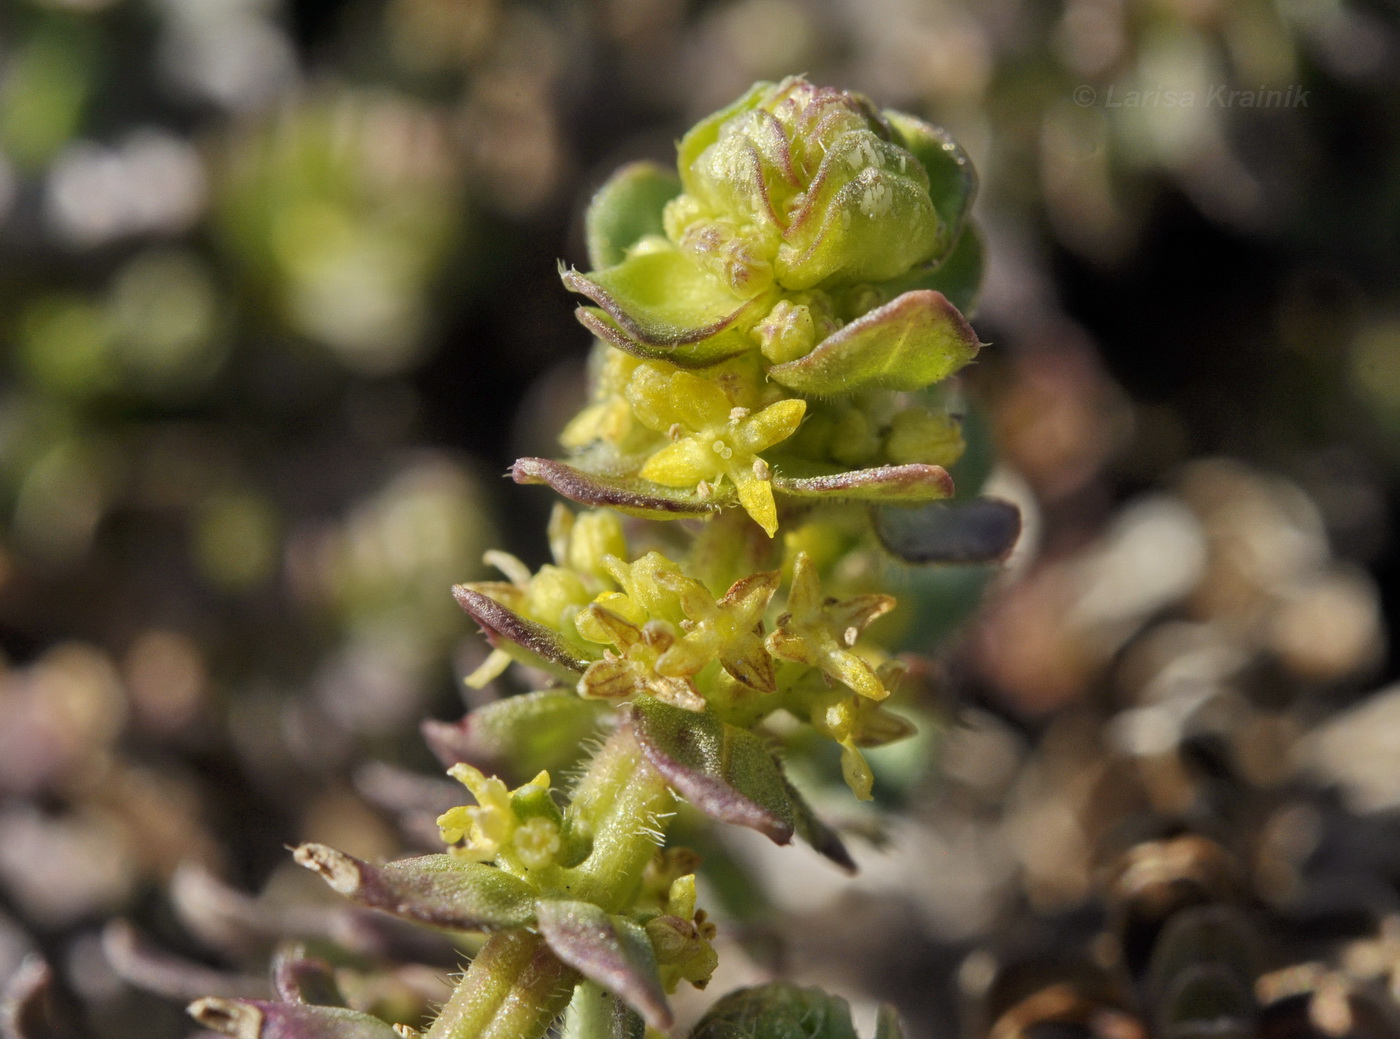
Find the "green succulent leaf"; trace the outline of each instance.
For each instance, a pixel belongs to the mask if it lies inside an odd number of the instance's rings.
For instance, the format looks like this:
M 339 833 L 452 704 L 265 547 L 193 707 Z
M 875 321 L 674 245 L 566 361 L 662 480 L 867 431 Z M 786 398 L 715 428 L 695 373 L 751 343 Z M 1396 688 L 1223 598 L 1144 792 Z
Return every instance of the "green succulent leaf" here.
M 567 464 L 542 458 L 522 458 L 515 462 L 511 471 L 512 478 L 519 484 L 544 484 L 570 500 L 596 508 L 611 508 L 629 515 L 645 518 L 670 519 L 707 516 L 734 502 L 732 490 L 725 484 L 715 496 L 702 498 L 691 488 L 671 488 L 645 479 L 591 473 Z
M 859 501 L 890 504 L 914 504 L 950 498 L 954 491 L 952 479 L 942 466 L 918 463 L 884 466 L 855 470 L 841 470 L 810 475 L 795 475 L 804 471 L 804 464 L 796 460 L 774 459 L 775 473 L 772 480 L 774 491 L 791 497 L 827 501 Z
M 927 173 L 929 194 L 940 216 L 955 236 L 960 232 L 977 192 L 978 184 L 976 173 L 969 157 L 961 146 L 944 130 L 909 115 L 895 111 L 885 111 L 884 116 L 902 146 L 917 158 Z
M 690 1039 L 857 1039 L 849 1006 L 844 999 L 830 995 L 816 988 L 803 988 L 787 983 L 776 982 L 732 992 L 718 1001 L 701 1020 L 691 1034 Z M 877 1022 L 876 1039 L 901 1039 L 902 1032 L 892 1008 L 882 1008 Z
M 654 163 L 644 161 L 627 164 L 616 171 L 595 194 L 588 207 L 585 218 L 585 233 L 590 265 L 594 270 L 613 267 L 623 262 L 630 247 L 647 235 L 663 235 L 662 212 L 666 204 L 681 191 L 681 183 L 674 173 Z
M 896 507 L 875 509 L 874 514 L 875 533 L 884 547 L 905 562 L 919 564 L 980 564 L 1004 559 L 1014 547 L 1021 528 L 1020 512 L 1014 505 L 996 499 L 980 498 L 970 500 L 931 504 L 913 508 Z
M 377 1018 L 349 1009 L 252 1000 L 205 998 L 190 1004 L 187 1011 L 202 1027 L 240 1039 L 399 1039 L 398 1033 L 389 1025 Z
M 951 251 L 937 263 L 917 267 L 906 274 L 881 284 L 877 287 L 890 300 L 905 292 L 920 290 L 934 290 L 942 293 L 956 309 L 966 317 L 974 316 L 982 282 L 984 265 L 984 245 L 981 232 L 975 223 L 967 222 Z
M 536 891 L 524 882 L 492 866 L 464 860 L 445 853 L 398 860 L 379 867 L 321 844 L 308 843 L 295 848 L 294 857 L 299 864 L 319 874 L 336 892 L 361 905 L 432 926 L 459 931 L 486 931 L 527 926 L 533 921 Z
M 541 900 L 536 909 L 537 927 L 550 948 L 560 960 L 631 1005 L 651 1027 L 664 1032 L 674 1024 L 674 1018 L 666 998 L 654 952 L 643 927 L 623 917 L 611 915 L 592 903 L 577 901 Z
M 793 290 L 809 289 L 837 274 L 849 280 L 883 281 L 943 253 L 952 237 L 930 198 L 923 169 L 905 150 L 866 129 L 848 131 L 831 142 L 804 199 L 784 233 L 774 269 L 782 285 Z
M 566 679 L 576 678 L 591 662 L 554 631 L 536 622 L 523 617 L 486 595 L 462 585 L 455 585 L 452 592 L 459 605 L 483 628 L 492 644 L 499 646 L 502 639 L 525 652 L 527 662 L 544 668 Z
M 580 745 L 594 732 L 610 708 L 605 704 L 578 697 L 572 690 L 548 689 L 502 698 L 471 711 L 457 722 L 423 721 L 421 728 L 427 744 L 446 767 L 464 761 L 485 771 L 525 780 L 543 770 L 553 771 L 568 765 L 577 757 Z
M 878 387 L 901 390 L 918 390 L 943 379 L 973 359 L 980 345 L 972 328 L 943 294 L 929 289 L 906 293 L 856 319 L 822 341 L 804 357 L 768 368 L 769 378 L 801 394 L 838 395 Z
M 580 307 L 577 313 L 580 322 L 601 338 L 633 354 L 691 368 L 706 367 L 742 353 L 754 346 L 747 329 L 773 305 L 771 292 L 741 300 L 663 238 L 649 238 L 645 249 L 635 249 L 621 264 L 586 274 L 561 268 L 561 278 L 568 289 L 592 300 L 598 308 Z
M 758 830 L 780 845 L 790 842 L 796 828 L 788 785 L 771 750 L 759 735 L 721 721 L 711 713 L 698 714 L 668 705 L 649 697 L 639 697 L 633 707 L 632 722 L 638 741 L 650 762 L 684 798 L 710 817 Z

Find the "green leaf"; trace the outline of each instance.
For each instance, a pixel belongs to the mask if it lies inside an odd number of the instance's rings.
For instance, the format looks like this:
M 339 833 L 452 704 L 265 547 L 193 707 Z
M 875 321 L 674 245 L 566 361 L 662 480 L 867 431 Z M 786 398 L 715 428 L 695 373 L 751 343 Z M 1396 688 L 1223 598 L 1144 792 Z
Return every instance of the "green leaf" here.
M 928 175 L 930 196 L 940 216 L 955 235 L 960 231 L 975 199 L 978 183 L 975 170 L 967 153 L 946 131 L 909 115 L 895 111 L 885 111 L 883 115 L 896 134 L 900 144 L 920 161 Z
M 1021 530 L 1020 512 L 1015 505 L 995 499 L 983 498 L 964 501 L 937 503 L 913 508 L 891 507 L 874 510 L 875 533 L 884 547 L 905 562 L 919 564 L 981 564 L 1004 559 L 1014 547 Z
M 702 498 L 691 489 L 667 487 L 641 478 L 613 476 L 593 473 L 563 463 L 541 458 L 522 458 L 515 462 L 511 471 L 512 478 L 519 484 L 544 484 L 570 500 L 596 508 L 609 508 L 641 518 L 669 519 L 707 516 L 734 502 L 732 490 L 727 483 L 716 496 Z
M 205 1028 L 241 1039 L 400 1039 L 392 1027 L 377 1018 L 350 1009 L 250 1000 L 206 998 L 191 1003 L 187 1012 Z
M 527 926 L 533 922 L 535 890 L 523 881 L 493 866 L 471 862 L 443 853 L 394 861 L 379 867 L 321 844 L 307 843 L 294 850 L 295 862 L 319 874 L 333 888 L 353 902 L 424 924 L 459 931 L 486 931 Z
M 952 234 L 931 201 L 920 164 L 902 149 L 866 128 L 848 131 L 829 143 L 820 167 L 784 233 L 774 270 L 783 287 L 796 290 L 812 288 L 834 275 L 850 281 L 883 281 L 943 253 L 952 242 Z
M 777 982 L 734 991 L 718 1001 L 700 1021 L 691 1034 L 690 1039 L 857 1039 L 846 1000 L 828 994 L 817 988 L 802 988 L 786 983 Z
M 582 307 L 576 312 L 580 321 L 599 337 L 624 350 L 646 358 L 660 359 L 685 367 L 706 367 L 756 347 L 747 330 L 770 309 L 775 295 L 770 291 L 743 301 L 664 239 L 652 239 L 657 248 L 634 252 L 620 265 L 589 273 L 560 269 L 565 287 L 592 300 L 601 309 Z
M 627 164 L 616 171 L 593 196 L 585 215 L 585 232 L 590 265 L 595 269 L 612 267 L 623 262 L 628 248 L 647 235 L 663 235 L 662 212 L 666 203 L 680 192 L 681 186 L 676 175 L 655 163 L 642 161 Z
M 955 307 L 939 291 L 924 290 L 909 292 L 849 323 L 817 345 L 810 353 L 799 359 L 769 367 L 768 377 L 800 393 L 818 395 L 844 394 L 876 387 L 915 391 L 947 377 L 975 357 L 979 346 L 975 333 Z
M 795 460 L 774 459 L 773 487 L 775 492 L 798 498 L 817 499 L 825 501 L 860 501 L 890 504 L 914 504 L 944 499 L 953 496 L 953 483 L 951 477 L 941 466 L 917 463 L 884 466 L 855 470 L 838 470 L 817 475 L 795 475 L 807 468 Z
M 675 1023 L 666 998 L 654 952 L 643 927 L 623 917 L 610 915 L 594 904 L 580 901 L 540 900 L 536 907 L 537 927 L 550 948 L 561 961 L 634 1007 L 650 1027 L 665 1032 Z
M 778 762 L 764 740 L 754 733 L 723 722 L 711 713 L 698 714 L 643 696 L 633 704 L 632 722 L 637 739 L 649 761 L 683 797 L 704 813 L 719 820 L 756 829 L 781 845 L 790 842 L 796 826 L 788 787 Z
M 683 137 L 678 147 L 678 166 L 684 178 L 705 150 L 718 141 L 721 127 L 733 117 L 758 106 L 778 86 L 771 82 L 761 81 L 754 84 L 746 93 L 729 105 L 700 120 Z
M 579 755 L 579 745 L 596 730 L 610 706 L 578 696 L 572 690 L 548 689 L 503 698 L 475 709 L 453 724 L 428 718 L 421 726 L 426 742 L 446 767 L 464 761 L 490 773 L 525 780 L 543 770 L 553 771 L 571 764 Z
M 822 821 L 811 808 L 798 790 L 784 777 L 789 798 L 792 805 L 795 831 L 798 837 L 808 844 L 815 850 L 850 874 L 856 874 L 858 867 L 835 830 Z
M 452 587 L 452 593 L 459 605 L 483 628 L 494 647 L 502 639 L 526 652 L 527 663 L 542 667 L 561 677 L 572 680 L 592 663 L 556 632 L 536 622 L 523 617 L 486 595 L 462 585 Z
M 972 317 L 979 297 L 984 268 L 984 245 L 981 232 L 975 223 L 967 222 L 951 251 L 937 263 L 915 268 L 907 274 L 878 285 L 878 290 L 890 300 L 905 292 L 917 290 L 934 290 L 940 292 L 966 317 Z

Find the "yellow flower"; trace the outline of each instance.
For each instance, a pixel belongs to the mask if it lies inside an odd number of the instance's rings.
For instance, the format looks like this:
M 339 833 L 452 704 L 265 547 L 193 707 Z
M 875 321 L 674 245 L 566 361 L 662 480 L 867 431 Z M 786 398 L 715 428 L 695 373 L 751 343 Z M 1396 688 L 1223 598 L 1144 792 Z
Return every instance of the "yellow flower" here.
M 894 597 L 872 593 L 842 600 L 823 597 L 816 569 L 806 552 L 799 552 L 794 562 L 793 578 L 787 601 L 787 611 L 779 617 L 776 630 L 767 637 L 766 648 L 777 658 L 816 667 L 831 679 L 872 700 L 882 700 L 889 694 L 875 670 L 851 649 L 868 623 L 895 607 Z
M 640 471 L 641 477 L 669 487 L 698 487 L 704 494 L 726 476 L 734 485 L 741 505 L 770 537 L 775 534 L 778 520 L 768 465 L 759 454 L 794 435 L 807 409 L 802 399 L 781 399 L 758 410 L 734 404 L 719 384 L 681 370 L 668 374 L 658 366 L 644 364 L 637 367 L 625 391 L 639 420 L 653 430 L 667 434 L 673 442 L 652 454 Z
M 449 769 L 448 774 L 468 788 L 478 803 L 473 806 L 457 806 L 440 815 L 437 821 L 443 841 L 452 846 L 465 839 L 465 846 L 451 848 L 453 854 L 473 861 L 487 862 L 507 854 L 529 869 L 539 868 L 553 861 L 561 843 L 558 823 L 539 815 L 523 820 L 515 812 L 514 799 L 519 795 L 547 792 L 552 784 L 548 772 L 544 770 L 528 783 L 511 792 L 498 777 L 489 777 L 470 765 L 460 763 Z

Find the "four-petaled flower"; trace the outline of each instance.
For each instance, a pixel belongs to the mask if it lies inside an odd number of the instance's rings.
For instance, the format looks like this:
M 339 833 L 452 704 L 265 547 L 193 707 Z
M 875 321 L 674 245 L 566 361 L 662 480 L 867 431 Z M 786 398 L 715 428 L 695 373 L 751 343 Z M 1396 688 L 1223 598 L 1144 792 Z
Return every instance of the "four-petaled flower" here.
M 484 862 L 505 858 L 514 860 L 527 869 L 538 869 L 552 862 L 561 845 L 560 828 L 557 820 L 536 813 L 522 819 L 516 809 L 517 800 L 525 799 L 540 800 L 541 793 L 547 798 L 551 782 L 548 772 L 542 771 L 528 783 L 511 792 L 498 777 L 489 777 L 470 765 L 459 763 L 447 772 L 469 789 L 477 801 L 477 805 L 454 807 L 438 817 L 437 822 L 444 842 L 452 846 L 465 839 L 466 844 L 451 848 L 452 854 L 471 861 Z
M 768 465 L 759 454 L 794 435 L 806 411 L 805 401 L 794 398 L 779 400 L 757 410 L 735 403 L 718 384 L 684 371 L 666 372 L 655 365 L 639 365 L 625 391 L 638 418 L 651 429 L 667 434 L 673 442 L 651 455 L 640 471 L 640 477 L 668 487 L 696 487 L 703 493 L 715 491 L 717 482 L 727 477 L 735 487 L 740 504 L 771 538 L 779 525 Z
M 840 600 L 823 596 L 816 568 L 804 551 L 796 555 L 792 582 L 787 601 L 787 611 L 778 618 L 776 630 L 767 637 L 766 648 L 777 658 L 816 667 L 829 678 L 872 700 L 882 700 L 889 694 L 873 667 L 851 650 L 868 623 L 895 607 L 894 597 L 881 594 L 868 594 Z

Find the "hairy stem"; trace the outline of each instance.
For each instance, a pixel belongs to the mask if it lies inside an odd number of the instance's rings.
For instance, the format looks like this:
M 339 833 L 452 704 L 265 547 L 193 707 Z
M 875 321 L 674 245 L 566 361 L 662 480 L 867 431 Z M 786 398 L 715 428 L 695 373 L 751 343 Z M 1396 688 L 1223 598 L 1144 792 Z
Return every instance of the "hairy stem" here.
M 539 935 L 525 931 L 510 931 L 491 936 L 471 964 L 427 1034 L 425 1039 L 526 1039 L 543 1035 L 554 1018 L 568 1005 L 576 978 L 575 972 L 557 960 Z
M 664 780 L 646 760 L 628 725 L 616 730 L 594 758 L 573 795 L 569 814 L 589 827 L 593 843 L 589 856 L 575 868 L 565 871 L 560 896 L 591 901 L 613 913 L 624 909 L 634 896 L 674 805 L 674 796 Z M 558 960 L 538 934 L 526 931 L 507 931 L 492 936 L 477 954 L 427 1034 L 425 1039 L 539 1039 L 569 1003 L 578 975 Z

